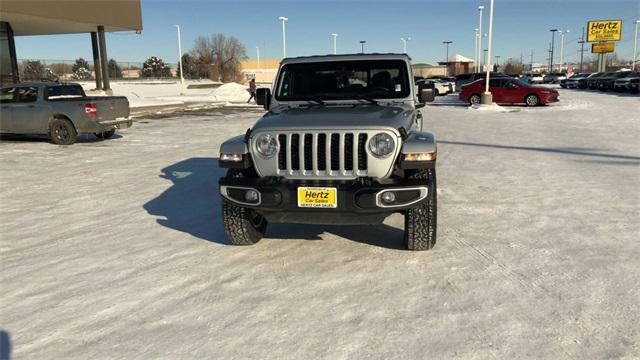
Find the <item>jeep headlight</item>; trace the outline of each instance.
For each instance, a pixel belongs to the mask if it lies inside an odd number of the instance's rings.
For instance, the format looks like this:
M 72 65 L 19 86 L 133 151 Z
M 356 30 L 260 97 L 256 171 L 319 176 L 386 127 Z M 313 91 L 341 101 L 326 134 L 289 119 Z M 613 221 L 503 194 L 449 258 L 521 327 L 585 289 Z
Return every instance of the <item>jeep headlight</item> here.
M 277 153 L 278 147 L 278 143 L 275 137 L 269 133 L 265 133 L 258 136 L 256 143 L 256 147 L 258 152 L 263 156 L 269 158 L 273 156 Z
M 374 156 L 379 157 L 385 157 L 389 155 L 394 152 L 395 146 L 395 142 L 393 138 L 389 135 L 385 133 L 378 133 L 369 140 L 369 149 Z

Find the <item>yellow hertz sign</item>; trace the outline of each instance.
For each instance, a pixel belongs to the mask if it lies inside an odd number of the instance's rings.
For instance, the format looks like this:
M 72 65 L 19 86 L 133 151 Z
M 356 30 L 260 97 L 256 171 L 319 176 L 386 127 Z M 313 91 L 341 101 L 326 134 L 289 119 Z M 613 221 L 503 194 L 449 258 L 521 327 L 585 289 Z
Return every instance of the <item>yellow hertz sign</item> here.
M 609 53 L 614 52 L 615 48 L 615 43 L 595 43 L 593 44 L 592 45 L 592 53 Z
M 621 41 L 621 34 L 622 20 L 606 20 L 602 21 L 589 21 L 587 28 L 587 42 L 617 41 Z

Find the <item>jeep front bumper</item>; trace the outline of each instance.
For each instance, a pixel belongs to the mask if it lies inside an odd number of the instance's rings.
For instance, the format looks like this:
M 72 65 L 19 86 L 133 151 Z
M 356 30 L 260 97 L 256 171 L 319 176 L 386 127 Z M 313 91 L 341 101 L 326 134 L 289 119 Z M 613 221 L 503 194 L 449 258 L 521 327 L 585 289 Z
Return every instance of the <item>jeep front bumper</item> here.
M 366 184 L 354 181 L 321 181 L 307 182 L 284 180 L 277 178 L 222 178 L 219 182 L 221 196 L 226 200 L 243 207 L 252 208 L 257 212 L 265 216 L 269 221 L 276 222 L 310 223 L 321 224 L 350 224 L 377 223 L 390 214 L 418 206 L 429 197 L 428 185 L 422 180 L 388 180 Z M 310 208 L 298 206 L 298 187 L 313 187 L 336 188 L 336 208 Z M 382 195 L 387 192 L 393 192 L 395 201 L 389 203 L 384 201 Z M 248 196 L 254 200 L 248 201 L 246 195 L 248 191 L 256 191 L 260 196 Z

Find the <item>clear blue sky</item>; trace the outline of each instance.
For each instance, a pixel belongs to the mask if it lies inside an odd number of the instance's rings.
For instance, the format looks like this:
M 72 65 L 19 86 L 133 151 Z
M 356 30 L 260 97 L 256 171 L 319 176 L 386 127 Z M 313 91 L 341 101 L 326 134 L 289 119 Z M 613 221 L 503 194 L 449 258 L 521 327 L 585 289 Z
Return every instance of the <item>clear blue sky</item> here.
M 451 40 L 450 55 L 458 53 L 470 58 L 474 58 L 474 30 L 478 24 L 478 4 L 486 5 L 483 32 L 488 32 L 488 0 L 392 1 L 280 1 L 176 1 L 142 0 L 143 30 L 142 36 L 131 32 L 113 33 L 107 35 L 108 56 L 119 61 L 142 61 L 152 55 L 159 56 L 167 62 L 176 62 L 177 54 L 174 23 L 181 25 L 183 52 L 188 52 L 197 36 L 218 33 L 237 37 L 246 47 L 249 57 L 256 58 L 256 46 L 260 46 L 261 58 L 279 58 L 282 54 L 280 16 L 287 16 L 287 51 L 289 56 L 324 54 L 331 52 L 331 32 L 338 33 L 338 53 L 360 52 L 359 40 L 367 40 L 366 52 L 402 52 L 400 37 L 409 36 L 408 52 L 415 62 L 435 63 L 445 57 L 444 40 Z M 620 19 L 624 20 L 622 41 L 617 44 L 617 55 L 628 59 L 632 57 L 634 21 L 640 17 L 640 0 L 495 0 L 494 21 L 494 54 L 501 56 L 501 62 L 510 57 L 518 58 L 523 54 L 525 62 L 529 61 L 530 51 L 534 50 L 534 62 L 545 63 L 549 44 L 551 40 L 550 28 L 570 29 L 571 33 L 565 36 L 565 62 L 579 59 L 577 42 L 582 28 L 589 19 Z M 17 58 L 62 59 L 91 58 L 90 38 L 88 34 L 73 35 L 16 37 Z

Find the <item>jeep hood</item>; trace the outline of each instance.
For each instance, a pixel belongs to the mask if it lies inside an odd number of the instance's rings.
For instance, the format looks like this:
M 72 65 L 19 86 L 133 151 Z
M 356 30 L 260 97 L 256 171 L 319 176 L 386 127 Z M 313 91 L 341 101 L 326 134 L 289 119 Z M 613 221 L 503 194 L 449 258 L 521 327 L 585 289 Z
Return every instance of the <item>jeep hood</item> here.
M 373 128 L 391 128 L 396 130 L 403 126 L 408 131 L 417 112 L 413 107 L 399 105 L 389 106 L 367 105 L 346 106 L 337 105 L 335 106 L 315 106 L 278 109 L 267 113 L 253 126 L 253 131 L 302 130 L 319 130 Z

